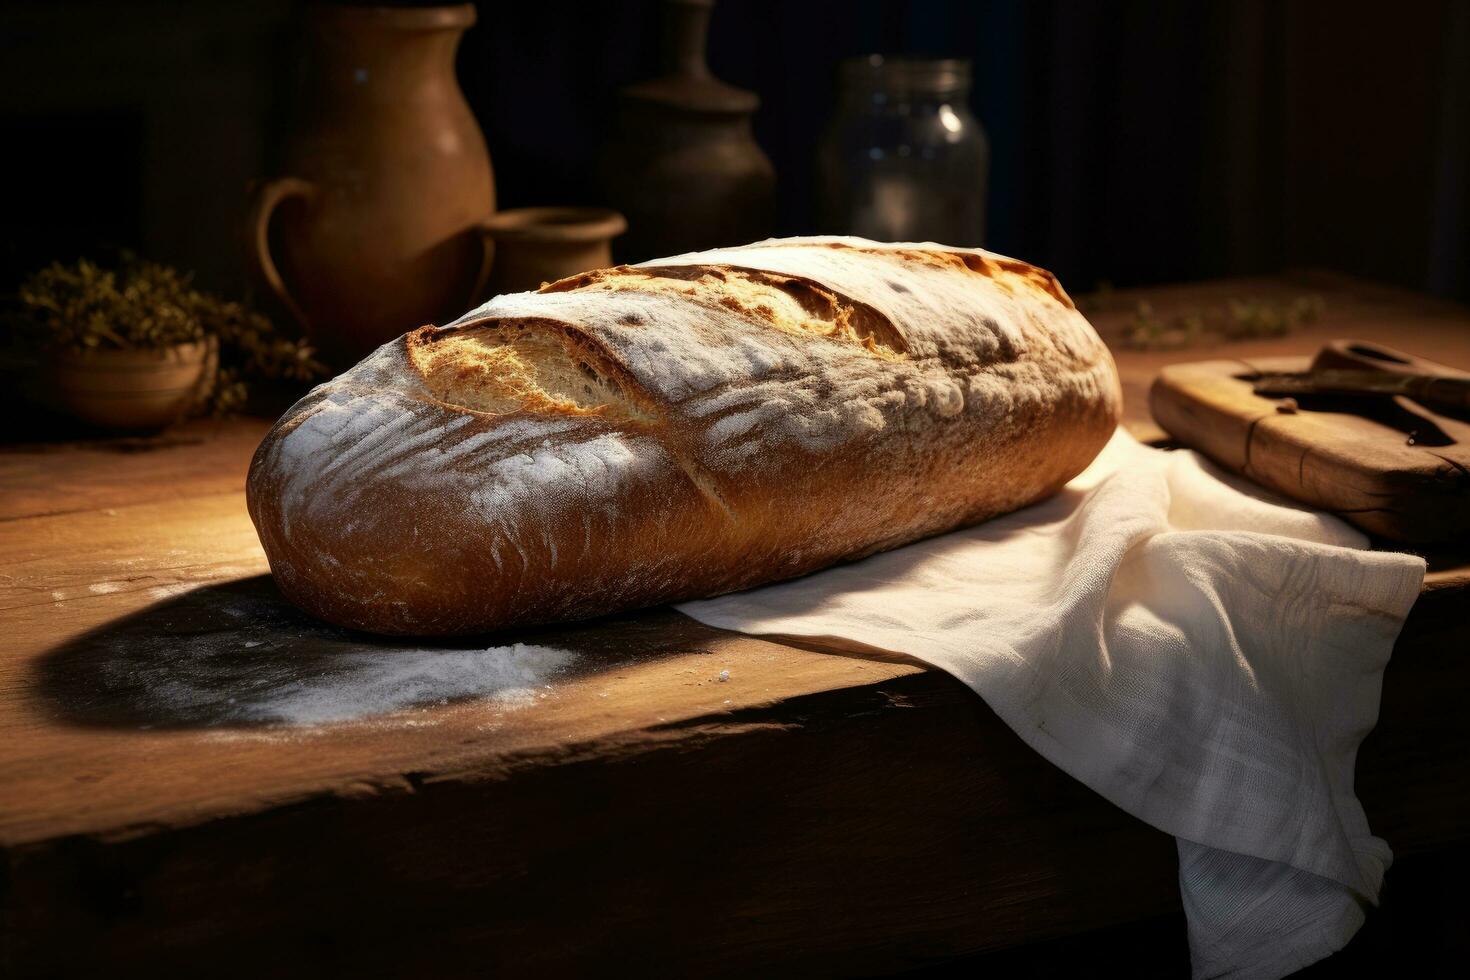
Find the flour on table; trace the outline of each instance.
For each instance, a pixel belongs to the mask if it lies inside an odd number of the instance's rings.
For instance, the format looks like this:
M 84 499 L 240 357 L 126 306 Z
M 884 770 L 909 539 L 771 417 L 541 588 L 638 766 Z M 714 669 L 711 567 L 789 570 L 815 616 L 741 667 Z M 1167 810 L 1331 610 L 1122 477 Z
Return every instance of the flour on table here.
M 355 720 L 408 707 L 442 703 L 456 698 L 487 697 L 501 707 L 517 708 L 532 705 L 550 677 L 567 667 L 576 655 L 560 649 L 518 643 L 510 646 L 464 649 L 372 650 L 338 657 L 338 672 L 266 687 L 240 703 L 240 720 L 304 725 Z
M 173 582 L 149 588 L 148 593 L 149 598 L 156 601 L 167 600 L 201 587 L 200 583 L 192 582 Z
M 527 707 L 548 693 L 550 683 L 572 666 L 579 656 L 564 649 L 524 643 L 471 647 L 427 647 L 407 642 L 362 638 L 307 619 L 274 598 L 236 594 L 225 599 L 197 591 L 181 599 L 171 631 L 133 630 L 99 636 L 96 654 L 97 705 L 122 702 L 149 727 L 176 725 L 205 726 L 256 724 L 307 726 L 350 721 L 464 699 L 483 699 L 503 710 Z

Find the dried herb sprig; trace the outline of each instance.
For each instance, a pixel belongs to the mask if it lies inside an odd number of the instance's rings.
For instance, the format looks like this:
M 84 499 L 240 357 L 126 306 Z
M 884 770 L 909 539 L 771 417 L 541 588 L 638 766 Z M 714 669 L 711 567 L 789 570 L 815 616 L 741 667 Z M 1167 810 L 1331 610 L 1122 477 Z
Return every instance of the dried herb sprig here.
M 209 400 L 202 410 L 225 415 L 243 408 L 252 381 L 275 380 L 309 382 L 329 373 L 306 341 L 282 336 L 268 318 L 242 304 L 192 288 L 192 275 L 124 252 L 117 269 L 109 269 L 83 258 L 71 266 L 55 263 L 31 275 L 18 289 L 22 328 L 38 347 L 79 351 L 102 349 L 157 349 L 214 338 L 218 343 L 219 369 Z
M 1182 349 L 1210 341 L 1216 342 L 1285 336 L 1300 325 L 1319 319 L 1325 309 L 1325 301 L 1319 295 L 1299 295 L 1285 302 L 1233 298 L 1220 306 L 1188 309 L 1165 315 L 1157 314 L 1150 302 L 1142 301 L 1137 304 L 1128 330 L 1123 339 L 1125 346 L 1136 349 Z

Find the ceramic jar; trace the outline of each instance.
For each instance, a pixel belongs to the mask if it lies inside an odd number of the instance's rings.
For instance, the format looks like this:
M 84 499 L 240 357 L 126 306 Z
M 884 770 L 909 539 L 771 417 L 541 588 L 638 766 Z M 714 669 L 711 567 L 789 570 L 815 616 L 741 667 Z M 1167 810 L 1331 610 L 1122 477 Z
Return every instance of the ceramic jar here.
M 299 120 L 285 148 L 286 175 L 257 187 L 249 223 L 251 254 L 264 284 L 303 325 L 329 363 L 342 368 L 380 344 L 416 326 L 453 317 L 469 307 L 485 283 L 489 268 L 477 228 L 494 210 L 493 172 L 485 143 L 454 76 L 454 57 L 463 32 L 476 21 L 473 5 L 408 8 L 324 6 L 308 8 L 304 99 Z
M 742 244 L 770 236 L 774 223 L 774 169 L 752 135 L 751 118 L 760 102 L 754 93 L 730 86 L 713 77 L 706 63 L 707 32 L 714 0 L 665 0 L 664 76 L 625 88 L 621 93 L 618 131 L 601 160 L 602 181 L 610 202 L 627 216 L 629 230 L 617 249 L 623 261 L 636 261 L 724 245 Z
M 538 289 L 542 284 L 612 264 L 611 241 L 626 230 L 626 222 L 620 213 L 606 209 L 578 207 L 531 207 L 501 211 L 484 222 L 483 229 L 489 240 L 487 247 L 492 256 L 489 292 L 494 294 Z

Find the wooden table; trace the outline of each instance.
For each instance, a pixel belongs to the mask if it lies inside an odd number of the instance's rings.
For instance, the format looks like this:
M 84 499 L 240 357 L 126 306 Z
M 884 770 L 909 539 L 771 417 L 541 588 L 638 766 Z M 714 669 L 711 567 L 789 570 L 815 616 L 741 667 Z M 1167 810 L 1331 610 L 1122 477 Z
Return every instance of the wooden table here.
M 300 728 L 223 722 L 231 699 L 260 676 L 309 678 L 335 664 L 343 645 L 287 610 L 275 595 L 242 501 L 243 476 L 265 422 L 192 423 L 155 440 L 11 446 L 0 452 L 0 595 L 5 637 L 0 667 L 0 975 L 79 971 L 430 974 L 638 969 L 655 973 L 881 973 L 1178 911 L 1173 844 L 1038 758 L 959 682 L 903 658 L 861 657 L 720 633 L 665 610 L 506 638 L 576 650 L 577 664 L 524 704 L 474 698 L 340 724 Z M 1465 569 L 1440 561 L 1399 642 L 1385 682 L 1381 722 L 1360 756 L 1359 789 L 1374 827 L 1402 854 L 1443 848 L 1470 840 L 1470 728 L 1462 693 L 1470 688 Z M 1470 367 L 1470 315 L 1461 309 L 1338 279 L 1307 284 L 1327 299 L 1327 317 L 1288 339 L 1228 347 L 1239 354 L 1303 352 L 1330 336 L 1362 336 Z M 1113 295 L 1093 319 L 1114 337 L 1141 296 L 1160 309 L 1238 294 L 1288 296 L 1304 283 L 1273 279 Z M 1221 356 L 1220 348 L 1169 354 L 1119 352 L 1132 427 L 1150 436 L 1143 391 L 1161 363 Z

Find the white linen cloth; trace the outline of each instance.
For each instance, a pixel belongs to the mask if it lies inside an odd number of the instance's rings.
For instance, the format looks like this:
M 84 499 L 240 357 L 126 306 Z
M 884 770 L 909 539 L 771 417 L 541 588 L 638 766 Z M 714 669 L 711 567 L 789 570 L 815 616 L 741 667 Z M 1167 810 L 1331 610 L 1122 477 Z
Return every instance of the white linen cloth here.
M 1131 814 L 1176 837 L 1194 977 L 1269 978 L 1284 976 L 1341 948 L 1364 921 L 1363 902 L 1375 902 L 1392 852 L 1370 829 L 1352 788 L 1356 750 L 1377 719 L 1382 673 L 1407 612 L 1419 594 L 1425 565 L 1417 556 L 1366 551 L 1366 538 L 1335 518 L 1286 503 L 1186 451 L 1166 452 L 1142 446 L 1120 429 L 1097 460 L 1057 496 L 1014 514 L 793 581 L 677 607 L 700 622 L 740 632 L 846 641 L 912 656 L 960 678 L 1041 755 Z

